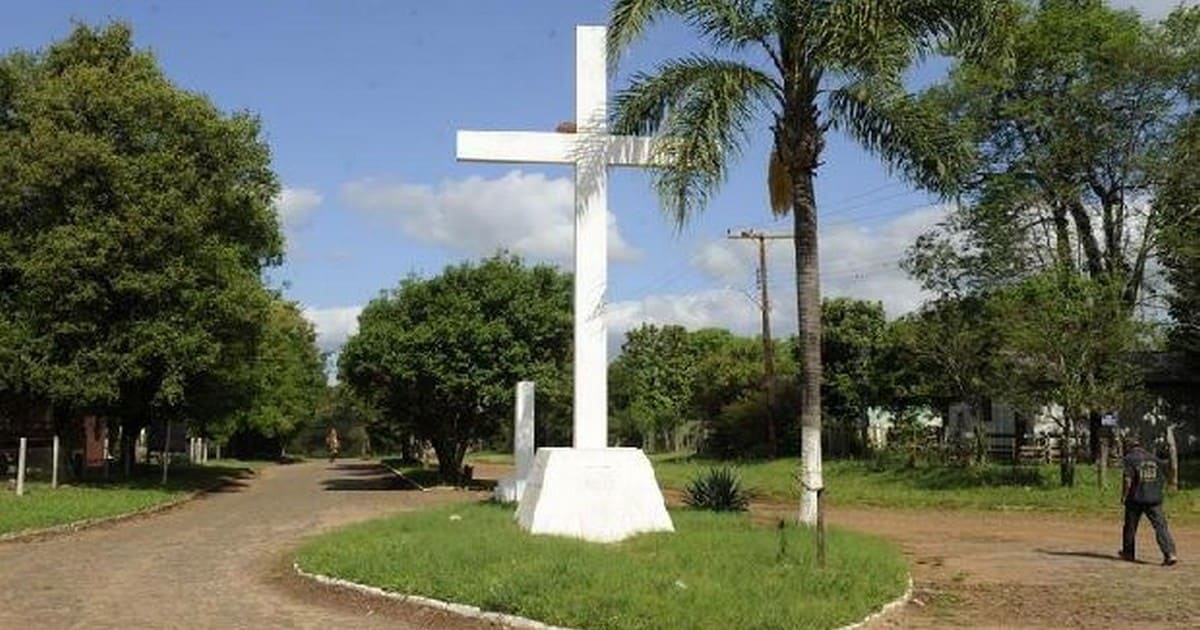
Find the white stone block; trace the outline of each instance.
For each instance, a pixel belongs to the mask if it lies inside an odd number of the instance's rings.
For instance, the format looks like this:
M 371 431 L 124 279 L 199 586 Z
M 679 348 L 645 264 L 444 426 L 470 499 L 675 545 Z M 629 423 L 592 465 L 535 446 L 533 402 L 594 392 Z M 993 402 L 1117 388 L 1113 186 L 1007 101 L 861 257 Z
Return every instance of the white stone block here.
M 507 477 L 499 480 L 493 492 L 495 500 L 502 503 L 515 503 L 520 500 L 526 485 L 526 480 L 514 477 Z
M 639 533 L 661 531 L 673 532 L 674 528 L 649 460 L 640 449 L 625 448 L 578 449 L 572 448 L 543 448 L 538 450 L 516 514 L 519 525 L 530 533 L 565 536 L 596 542 L 616 542 Z
M 516 471 L 514 476 L 501 479 L 494 490 L 494 496 L 497 501 L 504 503 L 518 502 L 524 490 L 526 480 L 532 467 L 535 450 L 535 384 L 531 381 L 522 381 L 517 384 L 514 417 L 514 456 Z

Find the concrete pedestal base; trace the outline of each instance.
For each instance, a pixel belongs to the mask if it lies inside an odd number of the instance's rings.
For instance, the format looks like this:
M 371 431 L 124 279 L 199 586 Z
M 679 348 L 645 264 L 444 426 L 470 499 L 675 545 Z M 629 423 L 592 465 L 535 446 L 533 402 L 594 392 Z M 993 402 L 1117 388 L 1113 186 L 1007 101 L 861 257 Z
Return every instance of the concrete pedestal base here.
M 650 462 L 641 449 L 627 448 L 578 449 L 569 448 L 543 448 L 538 450 L 516 514 L 519 525 L 530 533 L 566 536 L 596 542 L 617 542 L 638 533 L 674 530 Z

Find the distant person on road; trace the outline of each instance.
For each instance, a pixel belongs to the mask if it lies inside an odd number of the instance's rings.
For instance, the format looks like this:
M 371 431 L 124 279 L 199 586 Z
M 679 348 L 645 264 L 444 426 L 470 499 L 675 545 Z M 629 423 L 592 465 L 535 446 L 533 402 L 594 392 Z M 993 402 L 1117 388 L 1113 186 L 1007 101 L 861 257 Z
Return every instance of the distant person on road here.
M 333 462 L 336 458 L 339 452 L 339 440 L 336 428 L 331 427 L 326 437 L 326 444 L 329 456 L 329 461 Z
M 1145 514 L 1154 528 L 1156 541 L 1163 555 L 1163 565 L 1170 566 L 1177 562 L 1176 549 L 1162 508 L 1165 481 L 1167 476 L 1167 462 L 1144 449 L 1137 437 L 1129 437 L 1125 442 L 1123 485 L 1123 502 L 1125 509 L 1122 549 L 1119 554 L 1122 559 L 1133 562 L 1136 558 L 1135 551 L 1136 535 L 1141 516 Z

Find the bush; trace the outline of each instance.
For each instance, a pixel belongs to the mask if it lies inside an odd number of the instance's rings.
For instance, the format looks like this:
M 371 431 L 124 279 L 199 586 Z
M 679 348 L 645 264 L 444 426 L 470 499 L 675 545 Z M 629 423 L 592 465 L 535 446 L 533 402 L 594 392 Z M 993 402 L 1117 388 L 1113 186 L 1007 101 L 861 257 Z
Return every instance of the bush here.
M 686 489 L 684 500 L 686 504 L 692 507 L 719 512 L 731 511 L 736 512 L 748 510 L 750 496 L 743 486 L 739 477 L 733 469 L 726 467 L 712 467 L 691 480 Z

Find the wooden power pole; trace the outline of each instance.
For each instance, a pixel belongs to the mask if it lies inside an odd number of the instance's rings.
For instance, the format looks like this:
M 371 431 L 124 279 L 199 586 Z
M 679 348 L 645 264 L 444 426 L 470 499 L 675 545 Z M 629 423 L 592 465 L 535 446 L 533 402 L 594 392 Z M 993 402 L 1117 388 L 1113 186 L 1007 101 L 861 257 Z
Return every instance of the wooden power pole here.
M 778 438 L 774 410 L 776 398 L 776 386 L 774 356 L 774 349 L 771 336 L 770 319 L 770 305 L 768 289 L 766 251 L 766 240 L 792 240 L 793 234 L 768 234 L 752 230 L 743 230 L 735 234 L 731 231 L 727 232 L 727 238 L 734 240 L 757 240 L 759 250 L 759 259 L 757 277 L 760 293 L 759 305 L 761 312 L 764 365 L 764 387 L 767 397 L 768 423 L 767 421 L 769 455 L 773 458 L 778 456 Z

